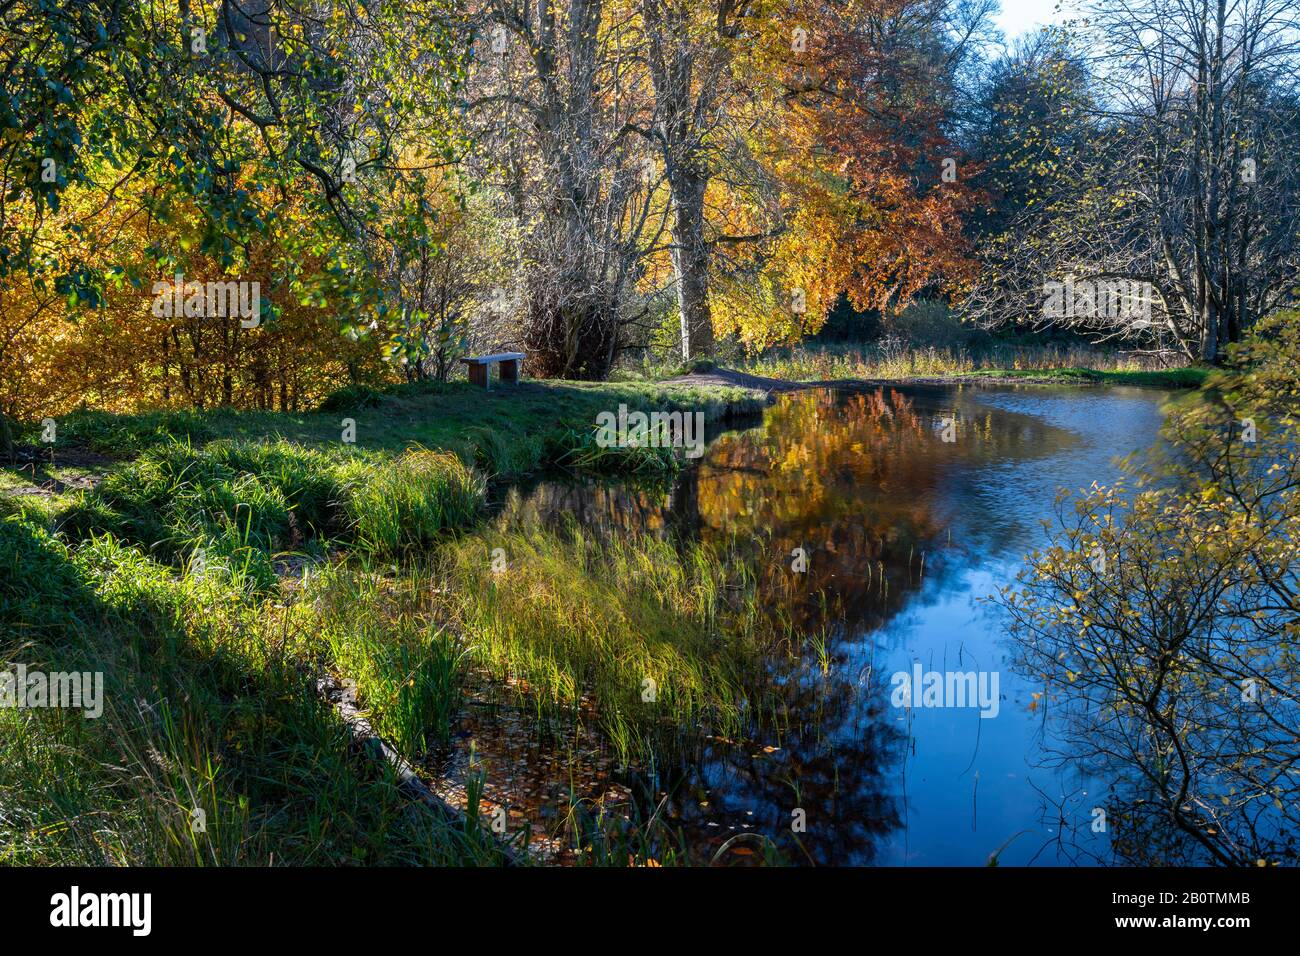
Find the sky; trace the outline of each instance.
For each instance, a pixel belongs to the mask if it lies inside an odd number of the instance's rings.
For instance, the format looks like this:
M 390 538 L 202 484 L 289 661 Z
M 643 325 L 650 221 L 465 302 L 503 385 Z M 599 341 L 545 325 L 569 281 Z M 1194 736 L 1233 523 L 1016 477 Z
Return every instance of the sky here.
M 995 22 L 1005 35 L 1008 42 L 1041 26 L 1066 19 L 1075 4 L 1072 0 L 1001 0 L 1001 11 L 995 18 Z

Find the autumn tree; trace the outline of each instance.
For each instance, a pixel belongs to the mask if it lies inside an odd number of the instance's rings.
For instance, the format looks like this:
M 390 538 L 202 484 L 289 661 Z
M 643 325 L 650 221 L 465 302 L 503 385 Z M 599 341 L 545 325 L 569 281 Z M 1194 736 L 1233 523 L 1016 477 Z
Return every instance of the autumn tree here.
M 771 60 L 753 55 L 753 50 L 771 42 L 772 32 L 787 33 L 789 20 L 782 17 L 781 5 L 720 0 L 705 4 L 668 0 L 641 0 L 641 12 L 654 95 L 653 122 L 645 132 L 661 162 L 671 204 L 671 255 L 682 355 L 686 359 L 713 351 L 714 334 L 710 296 L 710 273 L 723 246 L 764 238 L 760 235 L 732 235 L 727 215 L 717 206 L 717 183 L 735 192 L 750 190 L 762 176 L 748 148 L 746 130 L 756 103 L 764 103 L 764 81 L 757 82 L 752 70 L 771 68 Z
M 60 244 L 43 230 L 60 209 L 64 191 L 85 179 L 88 160 L 116 148 L 113 126 L 86 105 L 115 86 L 115 72 L 127 50 L 139 42 L 146 29 L 139 10 L 132 4 L 113 2 L 62 3 L 55 0 L 20 0 L 0 6 L 0 181 L 0 382 L 17 380 L 20 365 L 28 359 L 28 349 L 19 350 L 46 309 L 65 296 L 76 297 L 87 281 L 85 265 L 61 253 Z M 0 452 L 10 448 L 10 429 L 5 417 L 15 412 L 15 395 L 0 393 Z
M 976 200 L 951 123 L 955 102 L 952 77 L 962 77 L 968 59 L 976 54 L 988 14 L 987 6 L 901 0 L 800 5 L 787 15 L 788 32 L 771 37 L 768 55 L 782 64 L 775 72 L 781 109 L 763 123 L 755 144 L 770 174 L 781 224 L 756 243 L 727 253 L 750 260 L 748 269 L 739 262 L 717 303 L 719 325 L 755 349 L 795 339 L 818 330 L 842 293 L 859 309 L 899 307 L 924 288 L 959 287 L 969 275 L 970 263 L 961 217 Z
M 625 5 L 603 0 L 542 0 L 536 3 L 494 0 L 481 10 L 469 102 L 483 163 L 490 170 L 519 243 L 523 341 L 533 375 L 601 379 L 626 343 L 624 332 L 638 310 L 633 295 L 648 248 L 664 228 L 666 212 L 644 180 L 643 148 L 637 131 L 648 119 L 647 81 L 640 56 L 641 33 Z

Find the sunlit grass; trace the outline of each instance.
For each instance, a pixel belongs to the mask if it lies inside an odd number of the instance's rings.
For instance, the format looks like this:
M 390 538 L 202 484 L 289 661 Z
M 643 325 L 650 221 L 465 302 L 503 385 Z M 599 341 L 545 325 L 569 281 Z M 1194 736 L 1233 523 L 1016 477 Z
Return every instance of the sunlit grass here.
M 357 762 L 344 724 L 316 693 L 307 648 L 292 616 L 264 601 L 252 600 L 225 575 L 185 576 L 105 536 L 71 549 L 32 524 L 9 517 L 0 523 L 0 658 L 34 668 L 99 670 L 105 675 L 104 716 L 94 721 L 60 709 L 0 709 L 0 859 L 7 863 L 82 865 L 453 863 L 500 861 L 490 839 L 411 813 L 385 767 Z
M 381 736 L 414 762 L 448 741 L 469 681 L 496 677 L 545 717 L 591 706 L 618 753 L 648 760 L 709 728 L 739 729 L 764 678 L 760 658 L 782 638 L 753 612 L 751 574 L 700 548 L 681 553 L 650 539 L 607 545 L 533 529 L 505 532 L 482 526 L 486 476 L 522 472 L 586 450 L 595 410 L 699 404 L 711 422 L 762 403 L 736 390 L 580 387 L 553 392 L 572 424 L 536 426 L 537 396 L 503 425 L 493 419 L 508 407 L 451 387 L 444 394 L 488 410 L 473 427 L 459 420 L 436 448 L 341 443 L 331 415 L 312 419 L 306 441 L 284 437 L 302 418 L 224 412 L 74 417 L 59 434 L 90 446 L 115 444 L 135 457 L 110 469 L 95 489 L 0 500 L 0 663 L 105 672 L 105 714 L 98 722 L 59 710 L 0 712 L 0 859 L 10 863 L 129 864 L 497 863 L 501 851 L 476 820 L 451 828 L 411 809 L 388 768 L 359 758 L 346 725 L 317 691 L 323 673 L 353 683 L 362 713 Z M 671 857 L 670 837 L 625 835 L 588 861 L 620 864 L 652 852 Z M 644 449 L 617 449 L 597 462 L 564 461 L 566 467 L 636 474 L 645 464 Z M 427 409 L 440 395 L 411 392 L 375 398 L 389 418 Z M 491 549 L 502 544 L 520 560 L 507 559 L 518 593 L 491 574 Z M 529 591 L 551 596 L 532 608 Z M 369 399 L 352 416 L 376 411 Z
M 1198 370 L 1180 368 L 1162 369 L 1148 357 L 1105 351 L 1084 346 L 1002 345 L 975 350 L 959 347 L 913 347 L 887 344 L 860 347 L 800 346 L 790 350 L 777 350 L 737 365 L 748 373 L 796 381 L 826 381 L 840 379 L 898 379 L 916 377 L 958 377 L 970 375 L 1024 374 L 1085 381 L 1106 381 L 1117 372 L 1116 383 L 1131 375 L 1130 384 L 1168 384 L 1193 387 L 1201 380 L 1188 374 Z
M 711 424 L 728 417 L 755 414 L 764 406 L 761 397 L 742 389 L 714 386 L 668 386 L 653 382 L 584 382 L 526 381 L 515 387 L 495 387 L 486 391 L 464 382 L 413 384 L 351 392 L 317 411 L 292 412 L 238 411 L 228 409 L 149 411 L 129 415 L 83 410 L 59 416 L 56 454 L 65 447 L 80 447 L 116 458 L 134 457 L 150 449 L 178 441 L 202 449 L 222 439 L 271 444 L 280 439 L 295 446 L 334 455 L 343 449 L 344 420 L 352 422 L 356 451 L 396 455 L 411 446 L 453 452 L 487 476 L 516 478 L 552 464 L 553 442 L 567 431 L 590 431 L 602 411 L 617 411 L 620 404 L 644 411 L 700 410 Z M 38 422 L 16 423 L 17 441 L 30 448 L 40 446 Z
M 397 457 L 328 454 L 286 443 L 216 442 L 201 450 L 187 443 L 173 443 L 150 449 L 131 464 L 109 475 L 99 487 L 83 494 L 66 515 L 63 526 L 74 537 L 110 532 L 169 562 L 198 571 L 212 563 L 242 567 L 259 588 L 269 588 L 275 579 L 270 560 L 275 552 L 298 549 L 311 540 L 333 535 L 370 553 L 389 554 L 426 545 L 446 529 L 468 525 L 483 503 L 484 482 L 453 453 L 411 450 Z
M 724 734 L 741 733 L 765 683 L 764 659 L 797 644 L 758 610 L 753 570 L 714 549 L 691 544 L 680 550 L 668 541 L 636 535 L 613 541 L 597 541 L 574 526 L 557 533 L 531 524 L 487 530 L 448 545 L 438 556 L 439 594 L 445 613 L 462 634 L 479 666 L 520 695 L 543 718 L 591 705 L 597 722 L 623 759 L 645 759 L 705 729 Z
M 410 759 L 418 759 L 434 746 L 447 741 L 453 716 L 460 703 L 466 667 L 466 653 L 449 634 L 432 622 L 428 575 L 415 568 L 386 568 L 363 560 L 328 565 L 311 574 L 295 612 L 310 647 L 318 653 L 324 650 L 328 665 L 342 680 L 353 682 L 359 705 L 376 730 Z
M 483 480 L 453 453 L 412 450 L 391 461 L 378 465 L 367 462 L 350 463 L 340 470 L 342 497 L 345 501 L 349 533 L 363 551 L 383 554 L 428 547 L 446 530 L 467 526 L 482 506 L 485 488 Z

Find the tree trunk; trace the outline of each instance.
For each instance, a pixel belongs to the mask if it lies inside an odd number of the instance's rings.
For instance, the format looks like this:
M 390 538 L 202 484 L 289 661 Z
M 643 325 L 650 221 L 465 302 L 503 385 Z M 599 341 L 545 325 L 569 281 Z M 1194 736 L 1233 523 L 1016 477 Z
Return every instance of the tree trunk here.
M 682 171 L 677 175 L 669 175 L 673 204 L 674 241 L 672 259 L 676 281 L 679 319 L 682 339 L 682 360 L 690 360 L 693 356 L 712 354 L 714 339 L 709 300 L 708 251 L 704 238 L 704 179 L 689 172 Z
M 683 360 L 713 352 L 714 339 L 708 295 L 709 249 L 704 236 L 704 199 L 710 173 L 702 156 L 705 150 L 704 133 L 697 126 L 698 117 L 709 115 L 720 78 L 721 56 L 692 32 L 690 5 L 659 0 L 641 0 L 650 41 L 648 61 L 655 94 L 658 130 L 670 193 L 673 228 L 672 262 L 675 276 Z
M 1207 299 L 1201 309 L 1201 327 L 1202 331 L 1200 357 L 1203 362 L 1210 363 L 1216 363 L 1220 346 L 1219 331 L 1219 317 L 1217 309 Z
M 1 410 L 0 412 L 0 454 L 11 455 L 14 449 L 14 445 L 12 433 L 7 418 Z

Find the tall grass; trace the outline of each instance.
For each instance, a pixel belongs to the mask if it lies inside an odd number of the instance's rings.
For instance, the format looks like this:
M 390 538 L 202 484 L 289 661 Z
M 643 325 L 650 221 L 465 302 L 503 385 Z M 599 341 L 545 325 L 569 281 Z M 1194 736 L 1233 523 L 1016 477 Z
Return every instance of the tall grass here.
M 331 488 L 317 476 L 329 470 L 325 456 L 287 445 L 265 447 L 219 442 L 200 450 L 187 443 L 174 442 L 150 449 L 129 465 L 107 476 L 97 488 L 82 494 L 66 514 L 61 525 L 74 539 L 106 533 L 140 546 L 164 562 L 187 567 L 199 575 L 211 568 L 240 571 L 249 584 L 264 591 L 275 583 L 269 555 L 292 544 L 295 535 L 312 535 L 329 526 Z
M 548 442 L 550 435 L 531 434 L 527 435 L 505 433 L 500 430 L 483 426 L 475 426 L 467 429 L 461 446 L 465 451 L 465 456 L 482 473 L 490 477 L 523 475 L 530 473 L 552 460 L 548 458 Z
M 105 685 L 104 715 L 98 720 L 60 709 L 0 709 L 0 860 L 7 863 L 68 865 L 432 863 L 496 862 L 501 858 L 486 839 L 413 814 L 388 771 L 350 756 L 347 728 L 315 691 L 306 646 L 292 614 L 246 594 L 219 576 L 186 577 L 109 537 L 99 536 L 72 549 L 36 526 L 13 517 L 0 521 L 0 656 L 6 666 L 21 660 L 31 668 L 102 671 Z
M 759 407 L 757 399 L 732 391 L 632 389 L 592 391 L 554 389 L 570 416 L 558 425 L 533 410 L 520 421 L 545 423 L 502 433 L 478 419 L 443 445 L 462 451 L 362 451 L 322 437 L 313 447 L 287 441 L 213 437 L 277 425 L 284 419 L 262 413 L 75 416 L 60 421 L 60 436 L 102 450 L 138 453 L 95 487 L 37 505 L 0 498 L 0 666 L 103 671 L 106 695 L 103 718 L 88 721 L 78 711 L 0 709 L 0 862 L 77 864 L 188 864 L 497 863 L 500 851 L 475 822 L 453 828 L 411 812 L 388 768 L 356 757 L 346 725 L 316 691 L 322 672 L 354 680 L 359 703 L 377 731 L 413 760 L 448 740 L 472 668 L 502 677 L 542 715 L 568 716 L 575 707 L 595 706 L 618 751 L 649 756 L 707 727 L 740 728 L 763 675 L 761 656 L 781 638 L 752 612 L 752 576 L 715 553 L 638 539 L 614 546 L 542 531 L 481 529 L 485 472 L 518 473 L 586 448 L 585 429 L 608 401 L 687 408 L 705 403 L 708 421 Z M 576 462 L 576 467 L 627 473 L 646 465 L 635 449 L 624 457 Z M 338 434 L 332 421 L 295 423 L 302 436 Z M 493 546 L 509 552 L 507 579 L 491 576 Z M 620 864 L 633 835 L 598 860 Z
M 596 440 L 595 431 L 572 429 L 553 437 L 550 455 L 559 466 L 588 474 L 610 478 L 624 478 L 642 480 L 666 480 L 675 477 L 682 467 L 682 462 L 672 445 L 672 436 L 665 424 L 652 441 L 648 430 L 627 436 L 626 444 L 602 447 Z
M 328 663 L 342 679 L 354 681 L 359 704 L 375 729 L 410 760 L 423 757 L 432 746 L 448 741 L 453 717 L 459 706 L 466 667 L 465 653 L 449 633 L 433 624 L 427 592 L 429 577 L 417 568 L 399 569 L 396 575 L 386 575 L 371 562 L 356 560 L 327 566 L 309 577 L 299 612 L 302 625 L 316 651 L 324 651 Z
M 485 496 L 483 482 L 455 454 L 412 449 L 399 456 L 328 454 L 285 442 L 218 441 L 200 449 L 180 441 L 150 449 L 129 465 L 109 475 L 99 487 L 83 494 L 66 515 L 62 526 L 75 538 L 106 532 L 139 545 L 166 562 L 194 567 L 195 556 L 201 552 L 201 565 L 243 569 L 249 581 L 264 591 L 275 583 L 271 555 L 330 535 L 352 541 L 367 552 L 385 554 L 426 546 L 445 530 L 470 523 Z
M 1097 371 L 1149 371 L 1165 367 L 1156 357 L 1106 351 L 1086 346 L 1026 345 L 991 345 L 977 349 L 962 347 L 913 347 L 894 340 L 885 340 L 877 345 L 856 347 L 799 346 L 788 350 L 781 349 L 743 362 L 739 367 L 753 374 L 792 380 L 813 381 L 862 378 L 940 377 L 969 374 L 986 370 L 1040 371 L 1070 369 L 1087 369 Z
M 468 525 L 482 506 L 485 490 L 484 481 L 452 453 L 413 449 L 382 467 L 362 462 L 352 463 L 340 471 L 350 532 L 359 546 L 369 552 L 387 554 L 430 547 L 445 530 Z
M 622 759 L 649 759 L 708 729 L 723 734 L 741 733 L 765 683 L 765 657 L 794 644 L 791 635 L 773 626 L 757 607 L 753 571 L 728 561 L 725 553 L 701 546 L 678 548 L 666 541 L 642 535 L 602 543 L 572 526 L 558 533 L 527 523 L 491 529 L 448 545 L 439 553 L 439 597 L 445 613 L 470 645 L 475 663 L 520 695 L 543 720 L 590 706 L 598 723 Z M 505 571 L 494 570 L 494 554 L 505 557 Z

